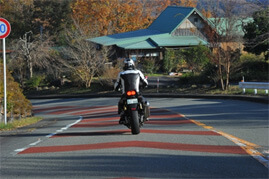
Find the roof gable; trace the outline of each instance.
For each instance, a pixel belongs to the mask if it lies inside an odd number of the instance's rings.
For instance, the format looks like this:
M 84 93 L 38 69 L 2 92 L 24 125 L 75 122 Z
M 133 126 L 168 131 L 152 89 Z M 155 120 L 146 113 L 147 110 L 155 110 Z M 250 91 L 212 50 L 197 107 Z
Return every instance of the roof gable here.
M 195 9 L 196 8 L 190 7 L 184 7 L 168 6 L 148 28 L 150 30 L 157 30 L 161 32 L 167 33 L 171 33 L 174 29 L 180 25 L 184 20 L 190 16 Z

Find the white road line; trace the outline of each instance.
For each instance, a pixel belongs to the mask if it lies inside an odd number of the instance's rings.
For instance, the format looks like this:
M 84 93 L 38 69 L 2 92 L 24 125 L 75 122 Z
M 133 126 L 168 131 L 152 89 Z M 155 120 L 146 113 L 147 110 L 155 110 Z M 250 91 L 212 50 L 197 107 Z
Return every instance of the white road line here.
M 34 146 L 41 142 L 43 140 L 39 139 L 37 139 L 39 140 L 33 143 L 29 144 L 30 146 Z
M 64 132 L 62 131 L 66 130 L 72 126 L 80 122 L 83 118 L 81 115 L 80 118 L 76 121 L 73 123 L 69 124 L 65 127 L 64 127 L 59 130 L 58 130 L 54 133 L 52 133 L 46 136 L 47 137 L 49 138 L 55 135 L 60 132 Z
M 81 115 L 78 120 L 73 123 L 69 124 L 65 127 L 64 127 L 59 130 L 58 130 L 54 133 L 52 133 L 46 136 L 48 138 L 49 138 L 55 135 L 60 132 L 64 132 L 62 131 L 66 130 L 72 126 L 80 122 L 83 118 Z M 23 151 L 31 147 L 32 146 L 34 146 L 43 141 L 40 139 L 37 140 L 37 141 L 30 144 L 23 148 L 17 149 L 13 151 L 16 153 L 12 153 L 15 155 L 18 154 L 18 153 Z

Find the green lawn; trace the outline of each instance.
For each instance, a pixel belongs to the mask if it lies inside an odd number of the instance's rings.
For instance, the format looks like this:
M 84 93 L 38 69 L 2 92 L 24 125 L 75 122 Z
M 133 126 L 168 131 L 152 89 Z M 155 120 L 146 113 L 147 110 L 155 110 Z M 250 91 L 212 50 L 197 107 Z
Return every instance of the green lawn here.
M 26 117 L 28 118 L 23 118 L 20 120 L 15 120 L 11 122 L 8 122 L 5 126 L 5 123 L 3 122 L 0 123 L 0 131 L 7 131 L 15 129 L 21 127 L 36 123 L 37 122 L 43 119 L 40 117 Z

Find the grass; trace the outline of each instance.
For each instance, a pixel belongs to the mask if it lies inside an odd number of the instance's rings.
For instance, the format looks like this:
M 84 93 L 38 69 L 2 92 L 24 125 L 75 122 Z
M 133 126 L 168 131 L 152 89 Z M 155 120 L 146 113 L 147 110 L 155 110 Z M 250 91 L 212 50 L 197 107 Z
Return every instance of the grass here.
M 13 130 L 17 128 L 23 127 L 28 125 L 33 124 L 43 119 L 40 117 L 26 117 L 28 118 L 23 118 L 20 120 L 15 120 L 11 122 L 8 122 L 5 126 L 5 123 L 3 122 L 0 123 L 0 131 L 6 131 Z

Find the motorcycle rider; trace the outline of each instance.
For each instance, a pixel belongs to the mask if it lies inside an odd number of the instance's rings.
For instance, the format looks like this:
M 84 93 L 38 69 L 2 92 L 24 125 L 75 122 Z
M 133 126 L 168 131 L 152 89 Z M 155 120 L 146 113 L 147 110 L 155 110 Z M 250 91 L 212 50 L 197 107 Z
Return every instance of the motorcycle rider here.
M 123 71 L 120 72 L 114 85 L 114 90 L 117 91 L 121 88 L 122 90 L 122 95 L 120 100 L 118 104 L 118 113 L 121 117 L 119 123 L 123 125 L 125 121 L 124 116 L 123 106 L 123 102 L 125 98 L 125 92 L 131 90 L 136 90 L 139 96 L 139 99 L 141 99 L 144 110 L 144 121 L 147 121 L 149 116 L 149 107 L 147 104 L 146 106 L 147 102 L 145 99 L 139 92 L 139 86 L 140 82 L 142 83 L 142 87 L 146 87 L 148 85 L 148 81 L 140 70 L 135 69 L 134 61 L 131 59 L 127 58 L 124 60 L 124 64 Z

